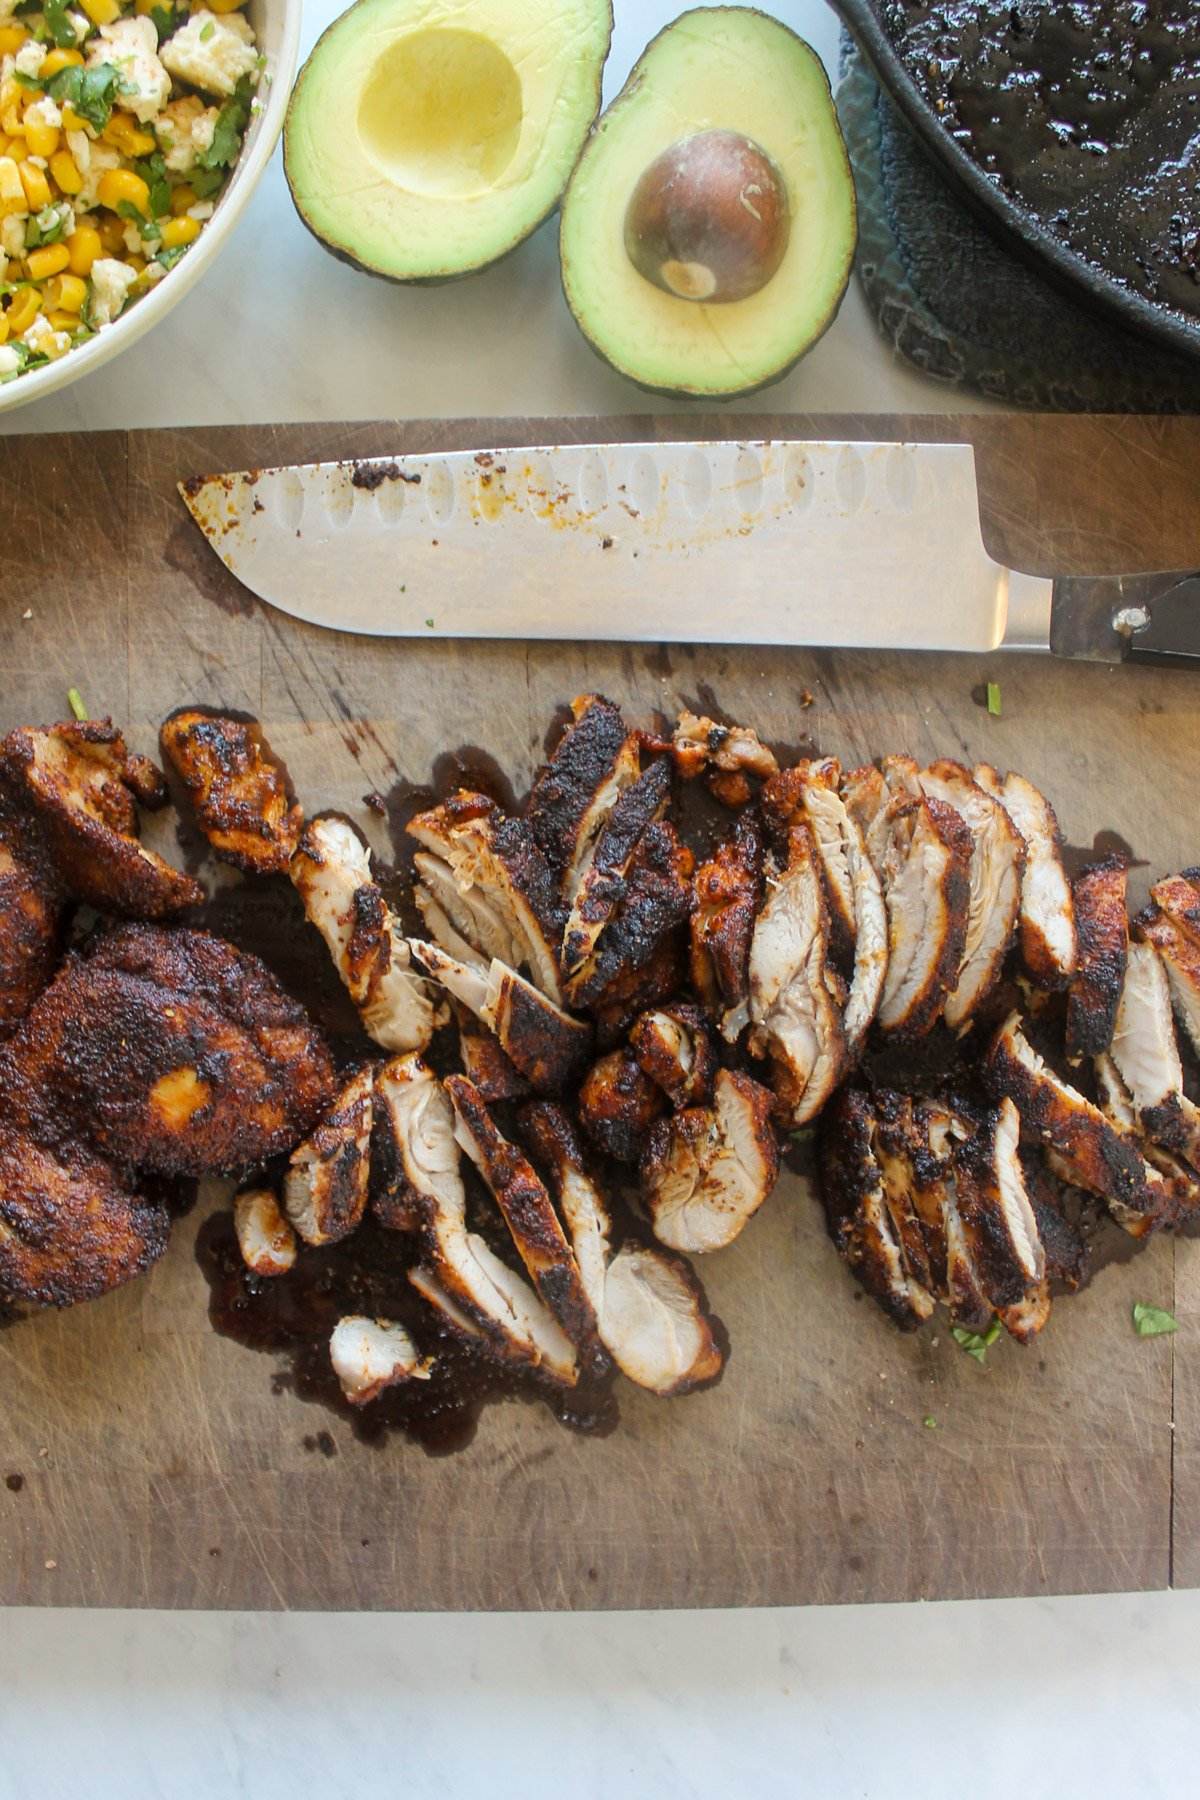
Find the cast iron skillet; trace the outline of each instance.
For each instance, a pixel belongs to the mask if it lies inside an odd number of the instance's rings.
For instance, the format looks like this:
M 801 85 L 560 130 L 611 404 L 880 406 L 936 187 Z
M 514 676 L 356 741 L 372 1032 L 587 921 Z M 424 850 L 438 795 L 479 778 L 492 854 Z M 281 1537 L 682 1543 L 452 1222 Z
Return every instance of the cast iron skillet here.
M 997 186 L 947 131 L 895 50 L 875 0 L 831 0 L 851 31 L 902 119 L 961 196 L 1024 261 L 1102 313 L 1175 352 L 1200 358 L 1200 317 L 1193 321 L 1131 290 L 1055 236 L 1040 219 Z

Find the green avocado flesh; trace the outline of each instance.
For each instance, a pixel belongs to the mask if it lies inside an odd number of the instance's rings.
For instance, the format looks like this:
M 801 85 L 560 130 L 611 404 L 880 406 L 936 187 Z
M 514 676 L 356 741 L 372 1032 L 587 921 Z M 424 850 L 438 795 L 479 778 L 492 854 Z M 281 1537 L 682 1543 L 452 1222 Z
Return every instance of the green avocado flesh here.
M 618 97 L 600 119 L 570 181 L 561 209 L 560 248 L 563 284 L 569 306 L 590 345 L 621 373 L 653 391 L 728 398 L 778 380 L 830 325 L 849 279 L 857 236 L 853 180 L 823 66 L 811 48 L 782 24 L 750 8 L 704 8 L 685 13 L 650 43 Z M 637 271 L 624 245 L 625 211 L 642 174 L 667 149 L 695 133 L 719 130 L 740 133 L 765 151 L 785 178 L 791 227 L 782 262 L 764 286 L 748 297 L 723 304 L 697 302 L 665 291 Z
M 322 35 L 296 81 L 285 124 L 284 161 L 292 197 L 305 224 L 331 252 L 372 272 L 403 281 L 443 280 L 483 267 L 512 250 L 555 207 L 599 107 L 602 73 L 612 28 L 611 0 L 359 0 Z

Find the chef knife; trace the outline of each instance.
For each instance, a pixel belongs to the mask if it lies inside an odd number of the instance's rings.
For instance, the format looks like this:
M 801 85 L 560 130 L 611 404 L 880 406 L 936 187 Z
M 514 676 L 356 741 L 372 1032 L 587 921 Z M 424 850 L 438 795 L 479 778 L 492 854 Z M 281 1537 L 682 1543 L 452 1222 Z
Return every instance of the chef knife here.
M 982 537 L 972 445 L 775 441 L 552 446 L 399 456 L 199 476 L 180 484 L 181 496 L 215 551 L 240 582 L 278 609 L 316 625 L 376 635 L 776 644 L 970 651 L 1045 650 L 1080 659 L 1185 662 L 1200 657 L 1200 570 L 1054 579 L 1005 568 L 988 556 Z

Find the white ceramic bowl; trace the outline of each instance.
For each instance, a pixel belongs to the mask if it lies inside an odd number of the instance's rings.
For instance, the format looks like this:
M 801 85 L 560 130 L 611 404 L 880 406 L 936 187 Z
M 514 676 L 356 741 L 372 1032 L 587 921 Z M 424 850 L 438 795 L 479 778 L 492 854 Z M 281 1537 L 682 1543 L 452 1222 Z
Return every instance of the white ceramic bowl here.
M 0 386 L 0 412 L 43 397 L 82 377 L 127 349 L 155 325 L 209 269 L 238 222 L 273 153 L 281 131 L 298 58 L 303 0 L 250 0 L 246 10 L 267 63 L 258 90 L 263 106 L 249 127 L 238 163 L 213 215 L 186 256 L 147 294 L 89 341 L 62 357 Z

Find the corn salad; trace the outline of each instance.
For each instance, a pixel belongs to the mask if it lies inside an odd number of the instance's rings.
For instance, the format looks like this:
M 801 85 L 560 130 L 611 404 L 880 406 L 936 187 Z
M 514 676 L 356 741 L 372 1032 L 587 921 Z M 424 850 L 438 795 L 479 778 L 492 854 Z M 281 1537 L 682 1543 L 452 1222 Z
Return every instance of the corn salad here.
M 237 160 L 248 124 L 260 105 L 255 92 L 264 64 L 238 0 L 45 0 L 0 0 L 0 383 L 61 356 L 101 331 L 167 274 L 202 232 Z

